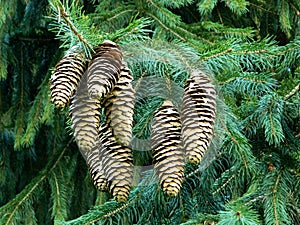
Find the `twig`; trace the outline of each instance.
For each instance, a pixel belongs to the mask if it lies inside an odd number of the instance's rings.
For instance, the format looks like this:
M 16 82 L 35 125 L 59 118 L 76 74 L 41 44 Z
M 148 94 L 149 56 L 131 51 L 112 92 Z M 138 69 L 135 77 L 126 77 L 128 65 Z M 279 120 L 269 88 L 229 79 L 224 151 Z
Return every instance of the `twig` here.
M 227 49 L 224 51 L 208 57 L 206 57 L 200 60 L 203 61 L 207 61 L 213 58 L 219 57 L 228 53 L 232 52 L 232 48 L 228 48 L 230 49 Z
M 293 96 L 294 95 L 299 92 L 300 88 L 300 83 L 290 91 L 284 98 L 286 100 Z
M 65 11 L 64 7 L 58 7 L 59 17 L 58 15 L 58 19 L 59 21 L 57 22 L 60 22 L 60 18 L 63 18 L 71 30 L 78 38 L 78 39 L 91 49 L 93 49 L 93 48 L 83 36 L 81 35 L 72 22 L 69 17 L 69 14 Z

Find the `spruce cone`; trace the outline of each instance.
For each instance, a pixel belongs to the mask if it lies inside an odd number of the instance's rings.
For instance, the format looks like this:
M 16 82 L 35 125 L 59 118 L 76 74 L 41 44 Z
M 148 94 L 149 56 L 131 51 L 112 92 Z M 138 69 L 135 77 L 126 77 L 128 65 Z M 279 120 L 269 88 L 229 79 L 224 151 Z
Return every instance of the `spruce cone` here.
M 213 85 L 208 77 L 201 71 L 194 71 L 191 76 L 186 82 L 184 87 L 185 89 L 182 102 L 181 109 L 182 133 L 182 139 L 183 143 L 189 162 L 193 164 L 199 164 L 208 148 L 213 134 L 214 124 L 215 120 L 216 106 L 216 92 Z
M 107 182 L 105 178 L 104 174 L 100 160 L 99 151 L 99 133 L 100 111 L 100 100 L 96 99 L 90 99 L 88 94 L 87 87 L 87 78 L 85 73 L 79 85 L 77 92 L 72 100 L 70 110 L 73 133 L 79 149 L 86 160 L 93 182 L 97 189 L 101 191 L 107 190 Z
M 180 190 L 182 185 L 184 173 L 184 154 L 181 145 L 180 134 L 181 136 L 181 125 L 179 113 L 170 100 L 166 100 L 159 109 L 155 112 L 152 126 L 151 127 L 151 142 L 154 166 L 160 182 L 160 184 L 164 193 L 169 196 L 176 196 Z
M 62 108 L 69 104 L 70 99 L 74 94 L 76 90 L 81 78 L 86 70 L 87 64 L 87 60 L 83 52 L 79 50 L 78 46 L 75 46 L 69 50 L 63 58 L 59 61 L 55 67 L 55 69 L 52 74 L 50 79 L 51 87 L 50 86 L 51 92 L 51 100 L 57 108 Z
M 103 124 L 100 129 L 100 143 L 101 141 L 100 157 L 104 173 L 106 178 L 108 182 L 108 188 L 110 192 L 113 196 L 116 201 L 121 202 L 125 202 L 129 195 L 132 181 L 133 177 L 133 161 L 131 149 L 126 146 L 122 146 L 117 143 L 114 137 L 110 128 L 107 124 Z
M 107 121 L 108 125 L 112 128 L 113 135 L 114 135 L 118 143 L 124 146 L 129 146 L 132 134 L 133 115 L 134 107 L 134 99 L 135 99 L 134 95 L 135 93 L 132 87 L 131 83 L 133 79 L 130 71 L 127 67 L 123 67 L 120 74 L 120 78 L 118 82 L 111 93 L 110 92 L 104 102 L 105 112 L 107 117 Z
M 88 83 L 87 82 L 89 97 L 97 99 L 102 99 L 110 92 L 111 92 L 115 85 L 119 79 L 120 75 L 120 71 L 122 66 L 122 61 L 123 57 L 121 52 L 119 46 L 113 42 L 109 41 L 105 41 L 97 47 L 95 49 L 96 53 L 93 56 L 87 71 Z
M 92 99 L 89 98 L 87 90 L 86 73 L 81 81 L 77 91 L 73 98 L 71 102 L 70 112 L 71 116 L 72 127 L 75 139 L 79 148 L 79 149 L 86 159 L 87 153 L 91 152 L 92 149 L 96 142 L 98 137 L 100 116 L 100 100 Z

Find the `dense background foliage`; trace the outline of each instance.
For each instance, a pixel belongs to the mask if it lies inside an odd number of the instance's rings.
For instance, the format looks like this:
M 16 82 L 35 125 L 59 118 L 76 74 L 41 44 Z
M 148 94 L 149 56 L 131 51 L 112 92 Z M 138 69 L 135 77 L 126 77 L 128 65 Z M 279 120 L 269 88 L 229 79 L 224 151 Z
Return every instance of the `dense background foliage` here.
M 72 1 L 46 0 L 0 0 L 0 208 L 0 224 L 190 224 L 267 224 L 300 224 L 300 97 L 299 93 L 300 77 L 300 2 L 296 0 L 265 1 L 255 0 L 180 0 L 173 1 L 155 0 L 129 0 L 125 1 L 105 0 L 76 0 Z M 135 87 L 139 94 L 135 107 L 133 148 L 135 152 L 135 166 L 145 166 L 152 164 L 147 140 L 150 133 L 149 126 L 154 112 L 165 98 L 171 98 L 175 101 L 179 100 L 183 84 L 193 69 L 201 69 L 211 76 L 218 89 L 218 116 L 213 143 L 204 160 L 199 166 L 187 166 L 185 179 L 181 193 L 177 197 L 168 199 L 161 192 L 150 169 L 138 176 L 128 202 L 119 205 L 105 193 L 97 192 L 93 186 L 85 163 L 70 133 L 68 110 L 55 110 L 49 99 L 49 79 L 53 68 L 66 50 L 77 44 L 81 44 L 89 56 L 92 48 L 106 39 L 114 40 L 122 47 L 125 58 L 135 78 Z M 165 86 L 171 83 L 171 92 L 166 92 Z

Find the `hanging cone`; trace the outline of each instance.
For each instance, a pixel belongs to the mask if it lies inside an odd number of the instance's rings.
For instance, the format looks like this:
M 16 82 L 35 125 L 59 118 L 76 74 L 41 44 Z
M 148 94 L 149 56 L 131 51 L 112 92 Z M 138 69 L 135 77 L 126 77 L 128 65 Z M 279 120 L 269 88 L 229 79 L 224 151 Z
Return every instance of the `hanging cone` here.
M 75 46 L 69 50 L 66 54 L 58 63 L 55 67 L 55 69 L 52 74 L 50 79 L 51 87 L 50 85 L 51 93 L 51 100 L 57 108 L 62 108 L 68 105 L 71 97 L 73 96 L 76 90 L 81 78 L 83 75 L 87 67 L 87 60 L 85 56 L 84 52 L 80 51 L 79 46 Z
M 105 113 L 107 117 L 107 124 L 111 127 L 113 134 L 116 139 L 118 143 L 124 146 L 129 146 L 132 135 L 133 116 L 134 106 L 135 93 L 131 83 L 133 79 L 131 72 L 127 67 L 123 67 L 120 73 L 120 77 L 118 82 L 115 86 L 112 92 L 108 94 L 103 105 L 104 105 L 105 109 Z
M 180 137 L 181 133 L 181 125 L 179 113 L 170 100 L 166 100 L 159 109 L 155 112 L 153 122 L 151 128 L 151 144 L 154 166 L 159 179 L 160 184 L 164 193 L 169 196 L 176 196 L 180 190 L 182 185 L 184 173 L 184 154 L 182 150 Z
M 123 57 L 121 52 L 119 46 L 113 42 L 109 41 L 105 41 L 94 49 L 96 53 L 93 56 L 87 71 L 88 83 L 87 82 L 89 97 L 96 99 L 102 99 L 110 92 L 111 92 L 115 85 L 119 79 L 120 75 L 120 71 L 122 66 L 122 61 Z
M 86 154 L 91 151 L 93 147 L 97 140 L 99 128 L 100 114 L 100 100 L 90 99 L 88 95 L 86 83 L 86 76 L 84 76 L 81 81 L 77 91 L 74 97 L 71 102 L 70 111 L 72 127 L 74 135 L 76 141 L 80 151 L 86 158 Z
M 182 139 L 184 148 L 187 156 L 190 163 L 195 164 L 199 164 L 208 148 L 213 134 L 214 124 L 215 120 L 216 104 L 216 92 L 213 85 L 208 77 L 201 71 L 194 71 L 191 76 L 186 82 L 184 86 L 185 91 L 184 92 L 181 108 L 182 134 Z
M 78 89 L 71 102 L 70 113 L 72 130 L 79 149 L 86 160 L 88 166 L 95 186 L 102 191 L 106 190 L 106 182 L 100 161 L 99 154 L 99 148 L 97 143 L 99 135 L 100 107 L 100 100 L 94 99 L 90 99 L 88 95 L 87 86 L 86 74 L 84 74 L 79 85 Z
M 100 157 L 103 169 L 107 183 L 109 191 L 117 202 L 125 202 L 128 198 L 130 192 L 133 176 L 133 162 L 132 153 L 131 149 L 126 146 L 122 146 L 117 143 L 114 137 L 110 128 L 107 124 L 103 124 L 100 129 L 100 140 L 101 146 L 100 153 Z

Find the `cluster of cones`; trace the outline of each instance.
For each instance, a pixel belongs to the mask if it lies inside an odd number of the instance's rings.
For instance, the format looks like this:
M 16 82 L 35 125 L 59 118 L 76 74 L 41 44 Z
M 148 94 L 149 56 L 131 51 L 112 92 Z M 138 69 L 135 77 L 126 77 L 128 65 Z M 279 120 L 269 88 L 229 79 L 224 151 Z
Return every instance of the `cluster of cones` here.
M 133 78 L 131 72 L 124 61 L 122 51 L 116 43 L 109 41 L 105 41 L 95 48 L 91 59 L 87 59 L 83 51 L 78 47 L 71 48 L 55 67 L 51 77 L 51 100 L 58 109 L 70 105 L 70 114 L 73 133 L 78 146 L 87 163 L 94 184 L 100 191 L 109 191 L 117 202 L 125 202 L 129 195 L 133 177 L 133 162 L 132 151 L 129 147 L 132 135 L 133 115 L 134 110 L 135 92 L 132 86 Z M 151 142 L 154 166 L 163 192 L 169 196 L 176 196 L 180 190 L 184 177 L 184 170 L 186 159 L 193 164 L 199 164 L 208 147 L 212 137 L 215 118 L 216 100 L 216 92 L 209 78 L 201 71 L 193 71 L 190 77 L 186 82 L 180 112 L 176 108 L 170 100 L 166 100 L 155 113 L 152 125 Z M 101 112 L 102 108 L 106 118 L 101 121 Z

